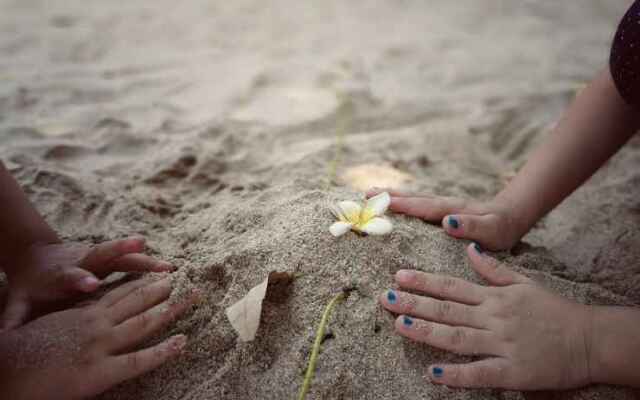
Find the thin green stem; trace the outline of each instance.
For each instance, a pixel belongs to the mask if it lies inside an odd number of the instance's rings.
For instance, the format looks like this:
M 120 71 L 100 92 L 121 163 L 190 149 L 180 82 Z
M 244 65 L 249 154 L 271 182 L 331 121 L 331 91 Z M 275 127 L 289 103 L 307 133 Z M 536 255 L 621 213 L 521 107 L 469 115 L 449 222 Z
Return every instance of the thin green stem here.
M 332 311 L 336 304 L 344 300 L 347 296 L 347 292 L 343 291 L 332 299 L 326 307 L 323 313 L 321 321 L 318 327 L 311 355 L 306 372 L 302 387 L 299 393 L 298 400 L 304 400 L 309 389 L 315 372 L 315 369 L 321 345 L 324 337 L 327 324 Z
M 333 182 L 337 181 L 337 171 L 341 161 L 344 144 L 344 137 L 351 119 L 353 112 L 353 107 L 349 102 L 345 100 L 344 95 L 338 95 L 341 105 L 338 110 L 336 120 L 336 134 L 335 151 L 333 159 L 329 163 L 327 174 L 327 179 L 325 191 L 329 191 Z

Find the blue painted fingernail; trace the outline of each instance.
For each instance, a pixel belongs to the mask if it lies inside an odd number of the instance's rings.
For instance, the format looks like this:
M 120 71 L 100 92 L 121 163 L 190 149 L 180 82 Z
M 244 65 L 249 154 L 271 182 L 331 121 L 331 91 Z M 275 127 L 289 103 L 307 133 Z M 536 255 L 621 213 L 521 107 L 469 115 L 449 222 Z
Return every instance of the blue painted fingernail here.
M 412 325 L 413 324 L 413 320 L 409 317 L 408 316 L 404 316 L 403 320 L 403 324 L 408 327 Z
M 474 248 L 476 251 L 477 252 L 481 254 L 483 253 L 483 249 L 482 248 L 478 243 L 474 243 Z
M 449 216 L 448 221 L 449 227 L 450 225 L 453 229 L 457 229 L 459 228 L 459 224 L 458 220 L 454 217 L 453 216 Z
M 438 378 L 442 377 L 444 372 L 442 368 L 440 367 L 433 367 L 432 371 L 434 377 Z
M 397 301 L 397 297 L 396 293 L 392 290 L 389 290 L 387 294 L 387 298 L 389 303 L 391 304 L 395 304 Z

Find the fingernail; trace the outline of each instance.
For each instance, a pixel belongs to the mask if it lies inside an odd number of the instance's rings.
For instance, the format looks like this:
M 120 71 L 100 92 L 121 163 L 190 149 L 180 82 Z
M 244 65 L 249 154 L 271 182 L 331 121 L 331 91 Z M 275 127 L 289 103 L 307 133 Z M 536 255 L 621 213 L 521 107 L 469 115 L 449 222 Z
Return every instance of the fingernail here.
M 95 289 L 99 283 L 99 282 L 95 277 L 89 276 L 81 279 L 79 283 L 80 288 L 85 291 L 91 291 Z
M 404 316 L 403 319 L 403 324 L 408 327 L 409 327 L 413 324 L 413 320 L 409 317 L 408 316 Z
M 399 270 L 396 274 L 396 276 L 397 280 L 404 281 L 408 281 L 412 280 L 415 276 L 415 271 L 411 270 Z
M 478 243 L 474 242 L 473 244 L 474 248 L 477 253 L 481 254 L 483 253 L 483 249 L 482 248 Z
M 453 228 L 454 229 L 458 229 L 459 227 L 459 223 L 456 217 L 452 216 L 449 216 L 448 221 L 449 226 Z
M 397 296 L 395 292 L 396 291 L 390 290 L 387 293 L 387 299 L 390 304 L 395 304 L 397 301 Z
M 174 336 L 170 344 L 171 348 L 176 351 L 181 351 L 185 346 L 187 341 L 187 337 L 186 336 L 181 334 L 181 335 Z
M 442 368 L 440 367 L 433 367 L 432 372 L 433 376 L 436 378 L 440 378 L 443 376 L 444 372 Z

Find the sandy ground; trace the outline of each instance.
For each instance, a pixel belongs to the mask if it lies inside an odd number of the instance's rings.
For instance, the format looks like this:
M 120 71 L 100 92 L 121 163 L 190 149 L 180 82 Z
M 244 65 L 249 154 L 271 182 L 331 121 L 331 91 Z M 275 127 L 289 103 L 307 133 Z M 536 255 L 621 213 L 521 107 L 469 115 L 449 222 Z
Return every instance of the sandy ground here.
M 466 359 L 406 341 L 392 332 L 392 316 L 380 309 L 374 298 L 391 284 L 393 272 L 404 267 L 475 279 L 463 254 L 465 243 L 451 239 L 435 226 L 393 215 L 396 230 L 387 238 L 331 237 L 327 229 L 333 221 L 326 208 L 327 200 L 362 196 L 342 186 L 325 190 L 326 171 L 336 151 L 336 130 L 340 125 L 346 133 L 339 170 L 364 163 L 387 163 L 416 177 L 410 188 L 443 194 L 486 199 L 498 191 L 549 129 L 580 86 L 606 65 L 612 32 L 630 1 L 579 0 L 565 1 L 283 1 L 66 1 L 2 0 L 0 9 L 0 154 L 40 210 L 65 239 L 92 242 L 138 233 L 147 236 L 153 254 L 178 264 L 177 292 L 196 286 L 205 293 L 205 302 L 165 334 L 184 332 L 191 338 L 187 354 L 177 362 L 102 395 L 101 399 L 292 399 L 298 391 L 322 308 L 344 286 L 358 288 L 334 313 L 309 399 L 632 399 L 634 391 L 602 386 L 566 392 L 531 393 L 457 390 L 430 385 L 423 377 L 430 362 Z M 512 253 L 501 256 L 567 297 L 598 304 L 638 304 L 640 300 L 640 199 L 640 140 L 634 140 L 581 190 L 539 224 Z M 223 312 L 273 270 L 303 273 L 287 292 L 264 304 L 262 325 L 255 343 L 240 343 Z

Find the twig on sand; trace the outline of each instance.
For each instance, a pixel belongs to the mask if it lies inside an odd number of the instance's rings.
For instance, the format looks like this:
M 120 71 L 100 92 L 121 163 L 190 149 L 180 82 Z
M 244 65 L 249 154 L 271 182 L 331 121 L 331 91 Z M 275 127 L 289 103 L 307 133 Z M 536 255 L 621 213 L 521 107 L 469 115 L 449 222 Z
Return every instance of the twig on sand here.
M 330 316 L 335 306 L 346 299 L 353 288 L 347 288 L 342 291 L 338 295 L 334 296 L 324 310 L 320 323 L 317 330 L 314 343 L 303 383 L 299 393 L 298 400 L 304 400 L 309 389 L 315 372 L 315 369 L 321 345 L 324 337 L 327 324 Z

